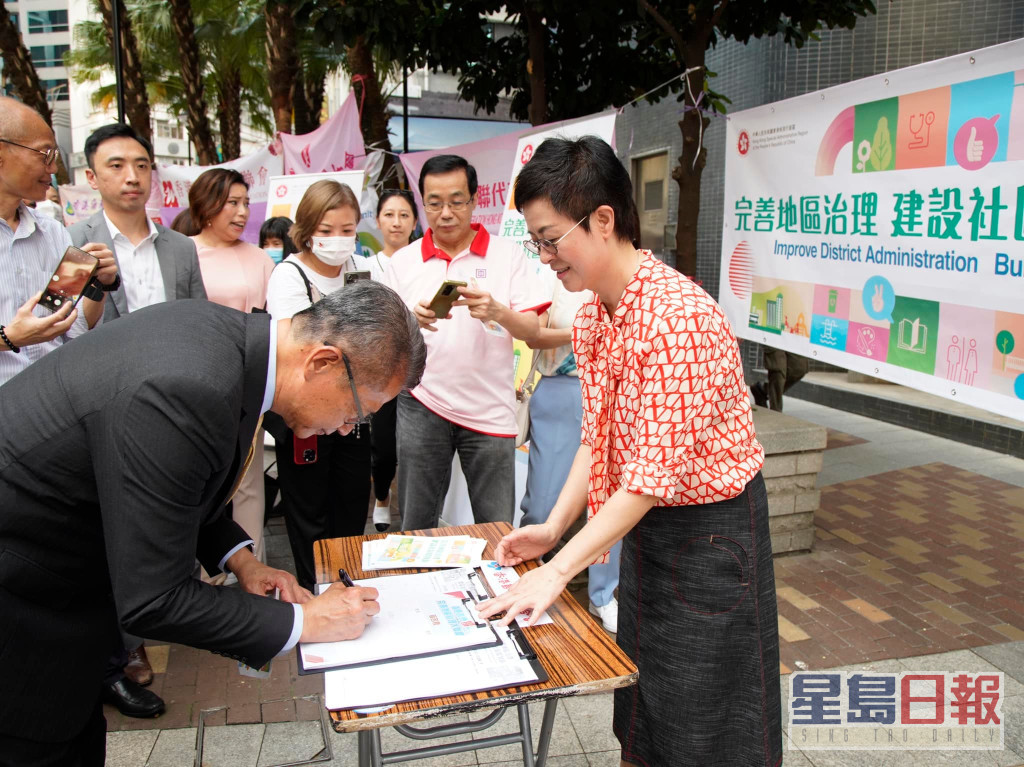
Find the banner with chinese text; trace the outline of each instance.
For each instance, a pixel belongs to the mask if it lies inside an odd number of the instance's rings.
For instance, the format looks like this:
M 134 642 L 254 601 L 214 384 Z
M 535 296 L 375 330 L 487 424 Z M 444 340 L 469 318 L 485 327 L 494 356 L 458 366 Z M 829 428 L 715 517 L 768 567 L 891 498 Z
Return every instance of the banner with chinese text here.
M 886 74 L 730 115 L 727 125 L 724 227 L 719 300 L 739 336 L 1024 421 L 1024 47 L 1020 40 Z

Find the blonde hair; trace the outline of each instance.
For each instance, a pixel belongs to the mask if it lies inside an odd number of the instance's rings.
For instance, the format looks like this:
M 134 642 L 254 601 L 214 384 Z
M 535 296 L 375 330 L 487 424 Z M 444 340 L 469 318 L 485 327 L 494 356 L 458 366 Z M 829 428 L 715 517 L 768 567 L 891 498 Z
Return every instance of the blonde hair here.
M 323 180 L 315 183 L 307 189 L 297 207 L 294 222 L 289 231 L 292 240 L 301 250 L 307 250 L 317 227 L 329 211 L 343 207 L 349 207 L 356 213 L 357 223 L 361 215 L 360 204 L 351 188 L 334 180 Z

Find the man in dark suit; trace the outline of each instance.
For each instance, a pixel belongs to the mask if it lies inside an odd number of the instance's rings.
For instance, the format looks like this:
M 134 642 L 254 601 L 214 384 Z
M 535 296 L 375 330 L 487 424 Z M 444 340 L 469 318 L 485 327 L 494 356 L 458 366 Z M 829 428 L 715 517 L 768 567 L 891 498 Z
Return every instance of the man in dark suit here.
M 101 765 L 105 726 L 99 701 L 105 666 L 120 624 L 133 633 L 217 651 L 258 667 L 298 641 L 331 641 L 356 637 L 379 609 L 374 589 L 332 587 L 314 598 L 289 574 L 261 564 L 246 547 L 247 535 L 222 512 L 244 470 L 261 414 L 272 408 L 300 437 L 348 430 L 421 377 L 426 352 L 417 323 L 396 293 L 367 280 L 330 295 L 292 319 L 273 323 L 267 314 L 246 315 L 205 301 L 182 301 L 151 307 L 100 328 L 50 354 L 0 388 L 0 680 L 0 755 L 18 765 Z M 210 573 L 233 571 L 242 589 L 210 586 L 191 577 L 196 557 Z M 290 604 L 261 596 L 277 588 Z
M 91 242 L 102 242 L 114 253 L 122 278 L 117 289 L 109 292 L 102 319 L 107 322 L 147 306 L 177 299 L 206 298 L 195 246 L 189 238 L 154 223 L 147 214 L 146 205 L 152 187 L 153 157 L 151 144 L 128 124 L 115 123 L 98 128 L 85 141 L 86 181 L 101 194 L 103 208 L 86 221 L 71 226 L 68 231 L 75 245 Z M 104 684 L 104 700 L 126 716 L 149 717 L 163 713 L 164 701 L 154 693 L 143 689 L 153 681 L 153 674 L 142 638 L 122 632 L 122 643 L 111 656 Z
M 103 209 L 85 221 L 71 226 L 69 231 L 75 246 L 89 241 L 106 244 L 115 254 L 122 278 L 120 288 L 110 292 L 103 319 L 107 321 L 152 304 L 183 298 L 206 298 L 195 246 L 189 238 L 155 223 L 148 217 L 145 206 L 151 192 L 153 159 L 151 144 L 129 125 L 116 123 L 96 129 L 85 143 L 86 177 L 90 185 L 101 193 Z

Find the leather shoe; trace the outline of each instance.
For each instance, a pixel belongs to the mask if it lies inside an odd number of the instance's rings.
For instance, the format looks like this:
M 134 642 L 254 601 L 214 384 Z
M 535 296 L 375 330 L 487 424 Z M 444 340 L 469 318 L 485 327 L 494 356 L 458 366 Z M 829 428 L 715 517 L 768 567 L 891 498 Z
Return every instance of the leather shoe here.
M 140 718 L 147 718 L 157 716 L 165 711 L 165 702 L 154 693 L 142 687 L 126 677 L 122 678 L 111 684 L 104 684 L 102 692 L 102 702 L 114 706 L 122 715 Z
M 128 662 L 124 667 L 124 672 L 127 677 L 137 684 L 143 686 L 147 686 L 153 682 L 153 671 L 146 652 L 145 645 L 140 645 L 139 647 L 128 652 Z

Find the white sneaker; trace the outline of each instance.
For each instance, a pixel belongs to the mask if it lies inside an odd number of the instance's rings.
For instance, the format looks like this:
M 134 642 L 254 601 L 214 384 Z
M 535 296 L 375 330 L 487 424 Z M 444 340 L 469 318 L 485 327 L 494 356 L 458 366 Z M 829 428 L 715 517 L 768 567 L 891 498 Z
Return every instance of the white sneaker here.
M 389 529 L 391 521 L 391 514 L 390 505 L 375 505 L 373 512 L 373 520 L 375 527 L 378 532 L 383 532 Z
M 600 618 L 604 629 L 610 633 L 616 633 L 618 621 L 618 603 L 614 596 L 609 603 L 603 606 L 597 606 L 591 603 L 589 609 L 592 614 Z

